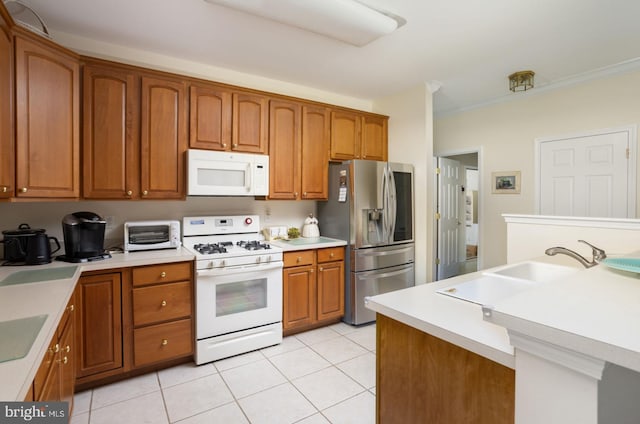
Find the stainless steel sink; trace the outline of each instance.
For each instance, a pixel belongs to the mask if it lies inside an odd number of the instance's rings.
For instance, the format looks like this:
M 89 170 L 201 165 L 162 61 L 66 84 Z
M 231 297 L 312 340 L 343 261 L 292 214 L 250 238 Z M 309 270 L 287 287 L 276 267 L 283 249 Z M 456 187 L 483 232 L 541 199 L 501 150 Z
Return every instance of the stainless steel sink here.
M 68 266 L 64 267 L 58 267 L 42 269 L 17 271 L 4 278 L 0 283 L 0 287 L 4 286 L 31 283 L 45 281 L 71 278 L 75 273 L 77 269 L 77 266 Z

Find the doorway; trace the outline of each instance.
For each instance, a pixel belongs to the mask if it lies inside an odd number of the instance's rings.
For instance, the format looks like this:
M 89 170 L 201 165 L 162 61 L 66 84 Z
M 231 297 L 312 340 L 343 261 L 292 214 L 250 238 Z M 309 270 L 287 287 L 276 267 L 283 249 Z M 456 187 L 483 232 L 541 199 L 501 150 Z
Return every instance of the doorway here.
M 478 263 L 480 239 L 480 229 L 478 216 L 479 206 L 480 175 L 479 168 L 479 154 L 477 150 L 472 152 L 446 155 L 436 157 L 436 246 L 436 271 L 435 280 L 439 280 L 476 271 L 479 269 Z

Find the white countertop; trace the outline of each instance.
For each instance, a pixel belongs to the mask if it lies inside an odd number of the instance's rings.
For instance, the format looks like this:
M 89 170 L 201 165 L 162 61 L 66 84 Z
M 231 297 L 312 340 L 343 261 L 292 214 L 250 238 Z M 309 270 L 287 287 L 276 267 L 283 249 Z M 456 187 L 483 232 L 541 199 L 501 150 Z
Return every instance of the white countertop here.
M 343 240 L 322 236 L 318 238 L 306 238 L 302 237 L 288 241 L 289 240 L 275 240 L 269 241 L 269 243 L 281 248 L 285 251 L 291 251 L 315 249 L 344 246 L 348 243 Z
M 367 307 L 379 313 L 473 352 L 510 368 L 515 368 L 514 349 L 510 344 L 506 329 L 483 320 L 481 306 L 479 305 L 436 293 L 441 288 L 478 278 L 482 272 L 476 272 L 432 283 L 424 284 L 409 288 L 379 295 L 369 298 Z
M 0 281 L 12 274 L 21 271 L 50 269 L 54 267 L 62 267 L 77 266 L 76 272 L 71 278 L 6 286 L 0 286 L 0 322 L 46 314 L 47 318 L 27 355 L 23 358 L 0 363 L 0 373 L 2 380 L 0 387 L 0 401 L 22 401 L 29 389 L 55 331 L 82 272 L 146 265 L 194 260 L 194 255 L 181 248 L 177 249 L 122 253 L 114 253 L 111 259 L 80 264 L 74 264 L 56 261 L 46 265 L 30 266 L 8 266 L 0 267 Z
M 637 326 L 640 321 L 640 274 L 614 270 L 602 265 L 583 270 L 564 279 L 506 299 L 495 305 L 491 316 L 484 318 L 519 333 L 640 372 L 640 333 Z

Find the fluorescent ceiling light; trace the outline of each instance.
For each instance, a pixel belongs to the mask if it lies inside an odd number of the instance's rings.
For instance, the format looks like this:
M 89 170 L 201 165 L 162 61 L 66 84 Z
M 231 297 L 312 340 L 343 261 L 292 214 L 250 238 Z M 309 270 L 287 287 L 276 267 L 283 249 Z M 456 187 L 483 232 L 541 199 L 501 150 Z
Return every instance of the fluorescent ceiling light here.
M 231 8 L 336 39 L 357 46 L 363 46 L 380 37 L 391 33 L 406 23 L 404 19 L 389 13 L 376 10 L 356 0 L 204 0 L 210 3 Z

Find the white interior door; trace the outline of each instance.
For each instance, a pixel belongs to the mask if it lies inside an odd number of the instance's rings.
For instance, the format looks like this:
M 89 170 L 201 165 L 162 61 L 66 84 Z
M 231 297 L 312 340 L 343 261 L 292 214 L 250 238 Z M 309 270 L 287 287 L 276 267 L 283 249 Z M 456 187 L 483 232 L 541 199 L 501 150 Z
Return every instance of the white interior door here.
M 539 210 L 542 215 L 627 218 L 635 216 L 635 166 L 633 170 L 629 159 L 631 148 L 631 131 L 623 130 L 598 133 L 570 138 L 541 141 L 539 147 Z
M 438 166 L 440 170 L 438 177 L 438 192 L 437 211 L 440 217 L 437 221 L 438 249 L 437 281 L 443 279 L 460 274 L 461 263 L 467 259 L 460 253 L 465 251 L 465 235 L 464 214 L 465 202 L 463 188 L 465 179 L 464 168 L 460 162 L 450 159 L 438 157 Z

